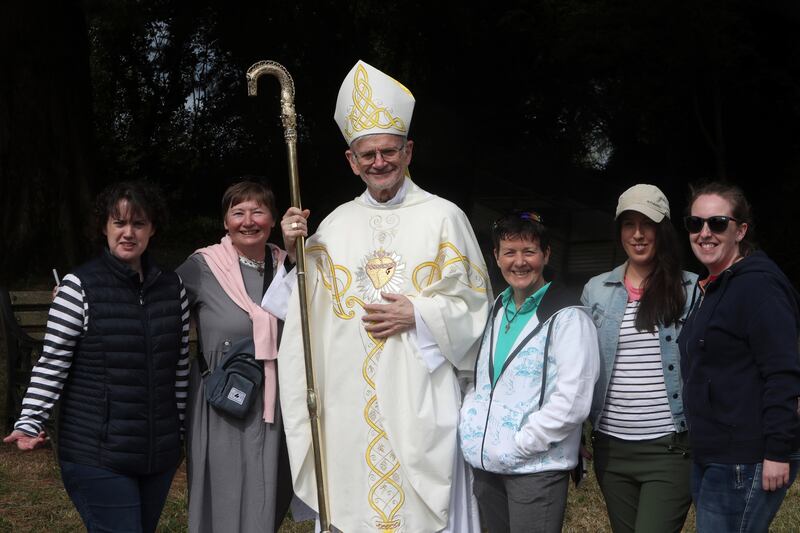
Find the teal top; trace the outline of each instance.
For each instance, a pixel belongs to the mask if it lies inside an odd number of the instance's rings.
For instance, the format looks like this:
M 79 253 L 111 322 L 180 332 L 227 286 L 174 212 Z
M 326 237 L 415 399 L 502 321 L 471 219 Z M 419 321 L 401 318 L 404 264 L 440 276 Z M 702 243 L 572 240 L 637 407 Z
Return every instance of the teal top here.
M 501 301 L 503 308 L 503 314 L 500 329 L 497 336 L 497 341 L 494 352 L 493 373 L 492 385 L 494 385 L 499 377 L 504 364 L 517 338 L 536 311 L 551 282 L 548 282 L 526 299 L 518 311 L 513 296 L 513 289 L 509 286 L 501 295 Z

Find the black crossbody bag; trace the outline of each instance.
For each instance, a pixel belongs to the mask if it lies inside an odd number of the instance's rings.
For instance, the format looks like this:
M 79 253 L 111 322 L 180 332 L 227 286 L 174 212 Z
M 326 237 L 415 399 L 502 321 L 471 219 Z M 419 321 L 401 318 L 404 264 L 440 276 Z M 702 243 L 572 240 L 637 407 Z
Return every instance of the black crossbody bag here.
M 246 337 L 231 344 L 225 355 L 215 369 L 211 371 L 202 352 L 198 354 L 197 360 L 201 374 L 205 382 L 205 394 L 207 402 L 213 407 L 224 414 L 241 419 L 245 418 L 260 394 L 258 394 L 263 384 L 264 376 L 263 363 L 255 359 L 255 349 L 253 337 Z M 264 294 L 273 277 L 272 251 L 267 247 L 262 295 Z
M 240 419 L 245 417 L 258 397 L 264 378 L 263 364 L 255 359 L 255 349 L 252 337 L 242 339 L 232 344 L 228 350 L 226 355 L 213 371 L 209 371 L 204 356 L 200 356 L 202 374 L 206 382 L 205 393 L 206 399 L 211 406 L 224 413 Z

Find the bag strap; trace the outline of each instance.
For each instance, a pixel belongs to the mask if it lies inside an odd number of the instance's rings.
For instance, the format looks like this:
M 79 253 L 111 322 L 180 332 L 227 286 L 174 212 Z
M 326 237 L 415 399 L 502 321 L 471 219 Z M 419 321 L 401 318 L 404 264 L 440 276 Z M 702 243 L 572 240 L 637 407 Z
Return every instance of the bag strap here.
M 199 366 L 200 373 L 202 378 L 205 379 L 210 372 L 207 362 L 202 351 L 201 350 L 198 354 L 196 359 Z

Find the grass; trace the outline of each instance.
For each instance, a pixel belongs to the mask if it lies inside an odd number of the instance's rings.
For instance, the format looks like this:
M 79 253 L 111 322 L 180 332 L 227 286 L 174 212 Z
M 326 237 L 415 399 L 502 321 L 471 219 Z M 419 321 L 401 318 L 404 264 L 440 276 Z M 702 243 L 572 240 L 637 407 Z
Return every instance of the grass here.
M 81 521 L 61 485 L 58 468 L 50 449 L 42 449 L 24 454 L 7 445 L 0 445 L 0 532 L 70 532 L 83 530 Z M 579 490 L 571 486 L 563 532 L 601 532 L 610 531 L 604 503 L 592 472 Z M 183 532 L 187 530 L 186 502 L 187 495 L 185 470 L 182 466 L 175 478 L 159 526 L 159 532 Z M 800 530 L 800 484 L 794 484 L 770 530 L 777 532 L 794 532 Z M 309 533 L 314 530 L 311 522 L 295 523 L 288 517 L 281 528 L 279 533 Z M 691 510 L 684 531 L 693 532 L 694 514 Z
M 49 447 L 27 452 L 18 451 L 15 446 L 0 443 L 0 533 L 60 533 L 84 531 L 81 519 L 63 488 L 57 461 L 53 450 Z M 188 495 L 185 462 L 178 471 L 173 481 L 157 531 L 167 533 L 178 533 L 187 531 L 187 510 Z M 0 420 L 5 421 L 6 403 L 5 391 L 7 386 L 5 346 L 4 338 L 0 348 Z M 309 533 L 313 531 L 313 522 L 295 523 L 288 517 L 280 529 L 280 533 Z
M 0 445 L 0 532 L 29 533 L 48 532 L 75 532 L 83 530 L 82 522 L 62 486 L 58 467 L 51 449 L 41 449 L 23 453 L 8 445 Z M 187 531 L 187 489 L 185 469 L 183 465 L 175 476 L 158 528 L 160 532 L 178 533 Z M 313 523 L 295 523 L 287 518 L 279 533 L 305 533 L 313 531 Z
M 65 492 L 61 483 L 58 466 L 51 449 L 47 448 L 24 453 L 9 445 L 0 444 L 0 533 L 74 532 L 83 530 L 81 521 Z M 608 532 L 610 528 L 603 499 L 592 471 L 579 490 L 571 484 L 563 532 Z M 185 467 L 183 465 L 176 475 L 157 530 L 164 532 L 187 532 L 186 502 L 188 498 Z M 771 528 L 775 532 L 800 532 L 800 480 L 791 488 Z M 287 517 L 279 533 L 311 533 L 314 525 L 310 522 L 296 523 Z M 5 355 L 0 351 L 0 416 L 5 412 Z M 694 513 L 691 509 L 684 531 L 694 532 Z

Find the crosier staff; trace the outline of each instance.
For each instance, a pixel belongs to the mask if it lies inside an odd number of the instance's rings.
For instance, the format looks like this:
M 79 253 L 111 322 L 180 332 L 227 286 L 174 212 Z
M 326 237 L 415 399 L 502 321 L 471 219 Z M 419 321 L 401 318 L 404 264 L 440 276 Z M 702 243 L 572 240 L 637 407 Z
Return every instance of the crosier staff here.
M 296 265 L 301 314 L 301 325 L 307 385 L 307 404 L 310 418 L 320 524 L 322 533 L 330 533 L 330 527 L 325 477 L 324 461 L 320 440 L 320 426 L 318 398 L 312 358 L 307 297 L 305 263 L 305 239 L 301 237 L 296 240 Z M 267 60 L 255 63 L 246 71 L 248 96 L 256 96 L 258 78 L 265 74 L 273 75 L 278 79 L 281 89 L 281 117 L 287 149 L 291 200 L 292 206 L 302 209 L 300 198 L 296 143 L 297 139 L 296 122 L 296 114 L 294 104 L 295 93 L 293 80 L 287 69 L 277 62 Z

